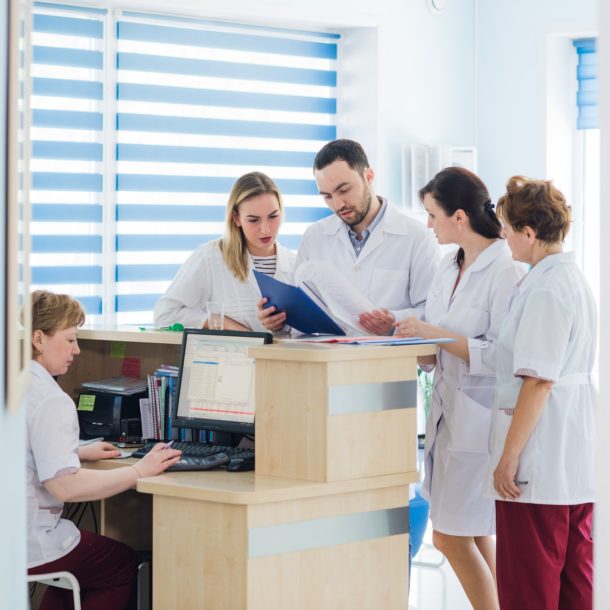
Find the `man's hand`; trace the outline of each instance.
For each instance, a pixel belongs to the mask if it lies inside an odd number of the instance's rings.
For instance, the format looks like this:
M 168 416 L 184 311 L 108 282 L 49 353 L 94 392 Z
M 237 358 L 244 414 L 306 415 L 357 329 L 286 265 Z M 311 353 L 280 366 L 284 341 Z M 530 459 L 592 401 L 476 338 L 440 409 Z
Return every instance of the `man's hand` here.
M 115 446 L 109 443 L 100 441 L 86 445 L 80 446 L 78 450 L 79 458 L 82 461 L 95 461 L 103 459 L 117 458 L 120 457 L 121 453 Z
M 394 315 L 386 309 L 382 308 L 368 312 L 364 312 L 359 315 L 359 323 L 369 332 L 375 335 L 385 336 L 391 334 L 394 327 L 395 319 Z
M 263 326 L 268 330 L 275 332 L 281 331 L 286 322 L 286 312 L 277 312 L 275 306 L 271 306 L 266 308 L 264 306 L 268 300 L 265 296 L 257 303 L 258 313 L 258 318 Z

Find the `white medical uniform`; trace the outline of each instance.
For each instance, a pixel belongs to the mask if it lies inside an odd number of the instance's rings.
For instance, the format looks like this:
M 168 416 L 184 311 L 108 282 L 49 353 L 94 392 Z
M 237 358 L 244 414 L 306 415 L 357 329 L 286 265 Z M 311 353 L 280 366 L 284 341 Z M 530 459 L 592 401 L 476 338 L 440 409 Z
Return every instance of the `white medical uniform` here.
M 497 388 L 494 403 L 489 474 L 486 484 L 486 495 L 500 500 L 493 487 L 493 473 L 503 452 L 505 441 L 522 383 L 522 375 L 553 381 L 553 386 L 541 417 L 521 455 L 516 480 L 524 482 L 520 487 L 522 494 L 515 502 L 569 505 L 593 502 L 595 498 L 594 472 L 595 392 L 591 379 L 596 350 L 597 317 L 594 299 L 585 278 L 575 264 L 572 252 L 547 256 L 533 267 L 516 288 L 498 340 L 497 357 Z
M 377 307 L 388 308 L 398 320 L 411 316 L 422 317 L 427 293 L 438 263 L 438 249 L 430 232 L 419 222 L 408 217 L 387 202 L 384 216 L 372 231 L 358 258 L 348 235 L 348 226 L 336 215 L 329 216 L 309 226 L 304 235 L 298 250 L 296 268 L 305 261 L 321 261 L 334 266 L 348 282 Z
M 46 489 L 43 482 L 54 478 L 57 473 L 76 472 L 80 467 L 78 452 L 79 428 L 76 409 L 73 401 L 59 386 L 45 368 L 35 361 L 31 361 L 32 379 L 26 398 L 27 437 L 26 442 L 27 504 L 28 545 L 27 554 L 27 567 L 32 568 L 59 559 L 75 548 L 80 540 L 80 533 L 73 522 L 60 518 L 64 505 Z
M 496 343 L 501 323 L 506 314 L 511 291 L 525 272 L 524 268 L 513 260 L 509 250 L 503 240 L 497 240 L 484 250 L 467 269 L 453 293 L 459 270 L 455 262 L 455 252 L 444 258 L 434 279 L 426 303 L 425 320 L 468 338 L 469 363 L 438 347 L 430 412 L 426 423 L 425 476 L 421 495 L 430 501 L 430 516 L 435 530 L 449 535 L 468 536 L 492 535 L 495 530 L 494 506 L 492 501 L 481 496 L 489 462 L 489 436 L 495 377 L 495 361 Z
M 218 301 L 224 303 L 224 315 L 255 331 L 266 331 L 257 316 L 257 303 L 262 297 L 251 266 L 246 281 L 239 281 L 225 264 L 219 245 L 220 239 L 209 242 L 199 247 L 187 260 L 180 269 L 165 293 L 156 304 L 154 310 L 154 323 L 159 327 L 181 322 L 185 327 L 201 328 L 207 319 L 206 301 Z M 277 256 L 275 278 L 286 283 L 292 283 L 296 254 L 277 243 Z

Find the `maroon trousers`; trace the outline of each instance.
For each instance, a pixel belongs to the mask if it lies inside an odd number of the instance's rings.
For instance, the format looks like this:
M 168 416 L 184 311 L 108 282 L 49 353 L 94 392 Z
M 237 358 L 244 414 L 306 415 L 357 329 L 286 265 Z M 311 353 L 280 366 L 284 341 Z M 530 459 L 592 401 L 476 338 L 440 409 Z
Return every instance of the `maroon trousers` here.
M 592 503 L 573 505 L 551 505 L 531 504 L 496 500 L 497 566 L 497 583 L 501 610 L 591 610 L 593 606 L 593 574 Z
M 81 541 L 71 552 L 57 560 L 28 570 L 29 575 L 60 571 L 67 571 L 72 573 L 78 581 L 81 589 L 81 604 L 83 610 L 125 610 L 129 601 L 137 572 L 136 556 L 133 550 L 126 545 L 106 537 L 87 531 L 81 530 Z M 55 587 L 48 587 L 40 606 L 40 610 L 70 610 L 74 607 L 72 591 Z

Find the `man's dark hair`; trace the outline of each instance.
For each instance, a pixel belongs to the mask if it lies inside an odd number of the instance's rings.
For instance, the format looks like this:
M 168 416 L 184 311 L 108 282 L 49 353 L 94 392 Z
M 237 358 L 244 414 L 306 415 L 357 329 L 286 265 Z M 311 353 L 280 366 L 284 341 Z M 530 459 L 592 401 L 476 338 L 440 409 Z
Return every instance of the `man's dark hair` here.
M 342 160 L 346 162 L 350 168 L 356 170 L 361 176 L 365 169 L 370 167 L 366 154 L 360 144 L 352 140 L 346 139 L 338 139 L 325 144 L 317 154 L 314 160 L 313 167 L 314 171 L 323 169 L 332 163 L 338 160 Z

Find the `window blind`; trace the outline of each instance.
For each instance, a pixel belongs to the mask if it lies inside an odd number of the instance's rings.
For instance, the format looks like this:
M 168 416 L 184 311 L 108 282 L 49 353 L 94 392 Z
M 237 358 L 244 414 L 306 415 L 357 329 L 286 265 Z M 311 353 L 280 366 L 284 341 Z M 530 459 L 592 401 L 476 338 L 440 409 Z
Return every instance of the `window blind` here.
M 575 40 L 573 43 L 578 55 L 577 78 L 578 83 L 577 100 L 578 115 L 577 120 L 577 129 L 595 129 L 599 127 L 598 110 L 598 64 L 596 39 L 592 38 L 585 39 Z
M 117 21 L 117 111 L 116 242 L 117 322 L 125 323 L 150 321 L 152 308 L 186 258 L 199 245 L 223 234 L 227 197 L 236 178 L 249 171 L 261 170 L 277 181 L 287 209 L 279 242 L 295 249 L 306 226 L 330 213 L 318 195 L 311 168 L 316 151 L 327 141 L 336 138 L 336 67 L 338 35 L 301 32 L 181 19 L 163 19 L 135 13 L 124 13 Z
M 43 287 L 73 295 L 83 303 L 90 319 L 102 314 L 103 159 L 103 114 L 104 26 L 105 10 L 79 9 L 36 3 L 33 10 L 32 51 L 31 194 L 32 215 L 31 230 L 31 283 L 33 289 Z

